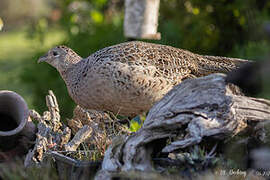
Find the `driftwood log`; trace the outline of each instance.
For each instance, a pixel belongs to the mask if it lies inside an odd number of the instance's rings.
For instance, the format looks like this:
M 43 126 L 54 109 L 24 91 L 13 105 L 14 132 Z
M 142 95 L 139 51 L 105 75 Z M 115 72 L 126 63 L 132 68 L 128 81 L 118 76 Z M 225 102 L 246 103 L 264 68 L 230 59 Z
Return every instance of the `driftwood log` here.
M 222 74 L 213 74 L 208 76 L 195 79 L 190 79 L 183 82 L 176 86 L 157 103 L 153 107 L 150 111 L 141 129 L 135 133 L 129 136 L 121 136 L 113 140 L 111 145 L 106 152 L 102 165 L 102 170 L 105 171 L 141 170 L 146 171 L 153 170 L 152 160 L 151 156 L 153 149 L 157 150 L 156 145 L 163 145 L 159 143 L 166 138 L 172 141 L 168 144 L 164 143 L 161 152 L 168 153 L 200 143 L 204 138 L 209 137 L 219 140 L 222 140 L 230 138 L 249 127 L 250 123 L 255 124 L 270 119 L 270 100 L 247 97 L 242 94 L 239 88 L 231 84 L 226 84 L 226 75 Z

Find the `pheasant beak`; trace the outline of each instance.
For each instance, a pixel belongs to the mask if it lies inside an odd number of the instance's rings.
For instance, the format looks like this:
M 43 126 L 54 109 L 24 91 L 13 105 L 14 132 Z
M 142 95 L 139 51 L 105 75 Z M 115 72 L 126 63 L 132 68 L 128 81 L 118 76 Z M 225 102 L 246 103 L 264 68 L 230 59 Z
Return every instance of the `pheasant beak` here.
M 46 55 L 42 56 L 38 59 L 38 63 L 45 62 L 46 62 L 48 58 L 48 54 L 44 54 Z

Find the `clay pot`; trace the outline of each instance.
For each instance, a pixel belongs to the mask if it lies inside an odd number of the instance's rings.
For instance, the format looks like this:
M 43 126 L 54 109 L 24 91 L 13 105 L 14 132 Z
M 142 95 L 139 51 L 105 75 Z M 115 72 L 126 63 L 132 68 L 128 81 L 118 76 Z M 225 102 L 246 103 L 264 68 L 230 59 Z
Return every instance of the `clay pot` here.
M 51 152 L 50 156 L 53 157 L 54 161 L 57 165 L 57 169 L 59 177 L 60 180 L 67 180 L 65 179 L 71 180 L 75 180 L 79 179 L 83 180 L 90 179 L 94 179 L 95 176 L 97 172 L 100 168 L 101 166 L 101 162 L 99 161 L 89 161 L 77 160 L 60 153 L 54 151 L 52 152 Z
M 30 145 L 28 145 L 30 141 L 34 140 L 36 131 L 36 128 L 29 117 L 29 111 L 26 103 L 22 97 L 15 92 L 3 90 L 4 91 L 0 91 L 0 161 L 7 160 L 11 159 L 17 155 L 20 155 L 26 153 Z

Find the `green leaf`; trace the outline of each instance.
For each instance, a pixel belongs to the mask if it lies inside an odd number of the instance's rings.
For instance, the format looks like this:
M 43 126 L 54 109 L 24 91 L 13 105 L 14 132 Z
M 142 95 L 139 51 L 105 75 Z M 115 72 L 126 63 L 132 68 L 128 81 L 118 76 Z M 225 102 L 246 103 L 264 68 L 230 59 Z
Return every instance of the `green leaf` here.
M 132 120 L 130 123 L 130 128 L 129 128 L 131 132 L 135 132 L 139 130 L 141 128 L 142 124 L 140 124 L 136 121 Z

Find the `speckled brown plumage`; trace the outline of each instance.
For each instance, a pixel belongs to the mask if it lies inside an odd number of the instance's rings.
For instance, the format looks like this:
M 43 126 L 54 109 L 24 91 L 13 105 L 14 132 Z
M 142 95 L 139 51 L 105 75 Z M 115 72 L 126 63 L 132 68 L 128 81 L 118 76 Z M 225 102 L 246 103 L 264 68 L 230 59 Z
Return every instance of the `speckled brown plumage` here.
M 156 44 L 135 41 L 131 42 L 123 43 L 102 49 L 83 59 L 72 50 L 64 46 L 59 46 L 50 50 L 45 56 L 41 57 L 39 61 L 46 61 L 57 69 L 66 83 L 69 94 L 76 103 L 85 108 L 90 109 L 111 111 L 116 114 L 131 116 L 136 115 L 148 110 L 153 104 L 159 100 L 175 85 L 187 78 L 193 78 L 219 72 L 225 73 L 237 68 L 242 64 L 249 61 L 239 59 L 211 56 L 205 56 L 192 53 L 188 51 L 168 46 Z

